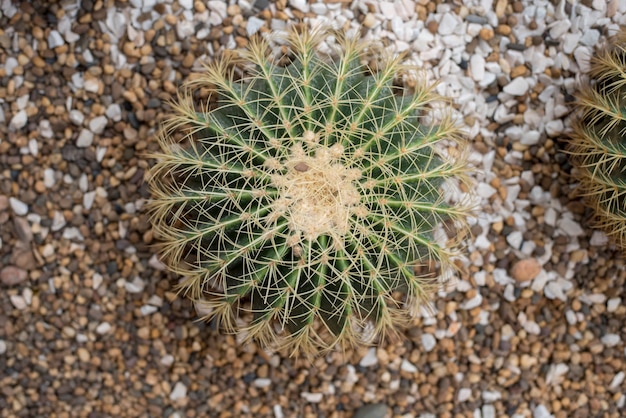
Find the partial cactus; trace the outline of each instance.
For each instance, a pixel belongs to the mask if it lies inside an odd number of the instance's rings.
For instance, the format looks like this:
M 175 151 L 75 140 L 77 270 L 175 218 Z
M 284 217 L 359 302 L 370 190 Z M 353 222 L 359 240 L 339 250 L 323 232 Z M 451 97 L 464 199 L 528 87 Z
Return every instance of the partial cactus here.
M 596 214 L 596 225 L 603 229 L 621 248 L 626 249 L 626 32 L 622 32 L 609 40 L 609 45 L 591 58 L 589 76 L 590 82 L 582 87 L 577 101 L 579 116 L 573 124 L 573 131 L 570 151 L 573 157 L 573 163 L 577 168 L 580 185 L 580 190 L 586 201 Z
M 438 98 L 432 88 L 409 76 L 416 69 L 401 64 L 401 58 L 378 54 L 375 67 L 364 64 L 368 49 L 365 42 L 337 36 L 335 55 L 316 52 L 328 32 L 292 30 L 282 39 L 284 56 L 271 57 L 269 40 L 255 39 L 240 55 L 231 54 L 207 66 L 206 72 L 186 85 L 160 135 L 161 150 L 148 176 L 154 198 L 150 205 L 155 235 L 161 240 L 160 255 L 165 264 L 181 277 L 180 290 L 194 300 L 206 319 L 217 319 L 222 327 L 260 342 L 265 347 L 309 354 L 330 348 L 368 342 L 398 328 L 408 316 L 406 312 L 428 298 L 437 281 L 432 272 L 449 269 L 455 249 L 433 238 L 440 224 L 463 226 L 467 208 L 461 204 L 447 204 L 441 190 L 447 180 L 464 181 L 467 168 L 462 159 L 441 152 L 443 139 L 451 150 L 462 150 L 459 132 L 450 117 L 443 117 L 437 125 L 423 123 L 430 107 Z M 192 94 L 201 90 L 215 92 L 217 99 L 196 105 Z M 415 85 L 403 87 L 402 78 Z

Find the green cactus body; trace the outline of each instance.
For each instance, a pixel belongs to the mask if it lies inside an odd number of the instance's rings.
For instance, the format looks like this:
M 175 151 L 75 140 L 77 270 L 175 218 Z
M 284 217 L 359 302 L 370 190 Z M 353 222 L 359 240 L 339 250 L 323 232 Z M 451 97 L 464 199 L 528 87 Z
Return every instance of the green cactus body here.
M 186 86 L 160 136 L 161 151 L 149 176 L 154 199 L 151 204 L 155 235 L 161 240 L 160 255 L 171 270 L 183 276 L 179 287 L 202 307 L 207 319 L 216 318 L 229 330 L 242 332 L 266 346 L 314 353 L 321 349 L 366 342 L 396 328 L 407 316 L 405 303 L 414 304 L 424 301 L 436 283 L 432 274 L 416 274 L 418 266 L 435 265 L 447 269 L 454 250 L 436 243 L 432 233 L 442 223 L 464 222 L 466 207 L 447 205 L 439 189 L 447 179 L 464 179 L 466 167 L 461 159 L 444 158 L 434 145 L 443 139 L 458 141 L 458 131 L 448 117 L 436 126 L 423 124 L 424 113 L 437 97 L 431 88 L 418 84 L 412 93 L 397 85 L 398 75 L 413 70 L 400 64 L 400 58 L 385 57 L 376 70 L 362 64 L 366 44 L 343 38 L 335 60 L 314 52 L 326 33 L 320 31 L 292 32 L 284 39 L 291 54 L 289 64 L 281 65 L 267 57 L 268 42 L 256 39 L 235 63 L 248 65 L 243 79 L 234 80 L 233 60 L 223 59 L 207 66 L 206 73 Z M 190 92 L 208 86 L 218 93 L 217 106 L 195 109 Z
M 592 81 L 581 89 L 578 99 L 579 118 L 574 122 L 570 152 L 573 156 L 573 163 L 578 169 L 581 192 L 590 206 L 596 213 L 597 224 L 622 248 L 626 250 L 626 33 L 622 32 L 611 39 L 608 46 L 591 58 L 589 75 Z

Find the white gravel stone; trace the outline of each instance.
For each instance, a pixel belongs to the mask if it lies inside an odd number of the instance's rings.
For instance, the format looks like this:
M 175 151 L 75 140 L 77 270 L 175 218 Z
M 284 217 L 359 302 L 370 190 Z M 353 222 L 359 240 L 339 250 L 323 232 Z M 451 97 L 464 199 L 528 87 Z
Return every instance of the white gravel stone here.
M 470 59 L 469 66 L 470 70 L 473 80 L 478 82 L 482 81 L 485 75 L 485 60 L 482 56 L 478 54 L 474 54 Z
M 359 364 L 362 367 L 369 367 L 374 366 L 378 364 L 378 360 L 376 352 L 376 349 L 372 347 L 372 348 L 368 349 L 368 351 L 360 361 Z
M 436 341 L 435 337 L 431 334 L 426 333 L 428 334 L 423 334 L 421 337 L 421 342 L 423 347 L 426 352 L 430 352 L 434 349 L 436 345 Z
M 55 178 L 55 173 L 54 169 L 50 168 L 45 168 L 43 174 L 43 180 L 45 188 L 49 188 L 53 187 L 56 181 Z
M 459 18 L 455 15 L 451 13 L 445 13 L 439 22 L 438 33 L 443 36 L 453 34 L 461 22 Z
M 559 229 L 569 236 L 574 237 L 584 235 L 584 231 L 579 224 L 569 217 L 564 216 L 556 222 Z
M 469 388 L 462 388 L 458 390 L 457 398 L 457 402 L 464 402 L 470 399 L 470 398 L 472 394 L 472 390 Z
M 523 235 L 521 231 L 513 231 L 507 235 L 506 240 L 509 245 L 513 248 L 518 249 L 521 247 L 523 240 Z
M 147 305 L 142 305 L 140 308 L 140 312 L 142 316 L 147 316 L 152 314 L 158 311 L 158 307 L 146 304 Z
M 522 96 L 528 91 L 529 85 L 528 81 L 522 77 L 518 77 L 509 82 L 505 87 L 504 85 L 503 91 L 508 94 L 515 96 Z
M 590 245 L 595 246 L 603 246 L 607 244 L 608 242 L 608 236 L 603 232 L 604 231 L 594 230 L 590 239 Z
M 253 385 L 256 387 L 260 388 L 264 388 L 269 387 L 272 383 L 271 379 L 265 378 L 258 378 L 253 381 Z
M 249 36 L 253 35 L 259 31 L 266 23 L 266 21 L 258 18 L 254 16 L 252 16 L 248 19 L 246 29 L 247 33 Z
M 492 391 L 486 390 L 481 393 L 481 395 L 484 401 L 488 403 L 492 403 L 500 399 L 501 399 L 501 393 L 497 391 Z
M 91 146 L 93 142 L 94 134 L 90 131 L 86 129 L 82 129 L 76 142 L 76 146 L 79 147 L 83 148 Z
M 618 388 L 624 381 L 625 377 L 626 376 L 624 371 L 619 371 L 614 377 L 611 382 L 609 386 L 609 388 L 613 390 Z
M 533 411 L 533 418 L 552 418 L 554 417 L 548 410 L 544 405 L 540 404 L 535 407 Z
M 496 415 L 495 406 L 490 404 L 484 404 L 482 408 L 482 418 L 495 418 Z
M 19 310 L 23 310 L 27 308 L 27 303 L 24 297 L 20 295 L 10 295 L 10 300 L 12 304 L 15 308 Z
M 186 385 L 179 381 L 174 386 L 174 387 L 171 392 L 169 397 L 171 401 L 175 401 L 186 398 L 187 396 L 187 389 Z
M 6 353 L 7 349 L 7 345 L 5 340 L 0 339 L 0 355 L 2 355 Z
M 9 198 L 9 203 L 11 208 L 16 215 L 21 216 L 25 216 L 28 212 L 28 205 L 16 198 L 12 197 Z
M 96 328 L 96 333 L 101 335 L 108 334 L 111 329 L 111 324 L 110 324 L 107 322 L 101 322 Z
M 310 403 L 318 403 L 322 401 L 323 397 L 323 393 L 302 392 L 300 396 Z
M 179 5 L 185 9 L 188 10 L 192 10 L 193 8 L 193 0 L 178 0 Z
M 84 116 L 82 112 L 78 110 L 74 109 L 69 112 L 69 118 L 72 123 L 78 126 L 81 126 L 84 120 Z
M 104 116 L 100 116 L 93 118 L 89 123 L 89 129 L 95 134 L 102 134 L 108 122 L 107 118 Z
M 405 359 L 402 362 L 400 367 L 402 371 L 409 373 L 416 373 L 418 370 L 416 366 L 409 361 Z
M 24 110 L 20 110 L 12 117 L 9 123 L 9 130 L 14 131 L 18 130 L 24 127 L 28 121 L 28 117 L 26 111 Z
M 609 347 L 613 347 L 621 343 L 621 337 L 617 334 L 610 333 L 605 335 L 601 338 L 601 342 L 606 346 Z
M 171 366 L 174 362 L 175 359 L 174 358 L 171 354 L 166 354 L 161 357 L 160 362 L 163 365 L 167 367 Z
M 607 301 L 607 312 L 614 312 L 618 309 L 622 302 L 621 298 L 617 297 L 613 298 L 612 298 Z
M 119 104 L 115 103 L 114 103 L 110 105 L 109 105 L 105 113 L 106 117 L 110 119 L 115 122 L 117 122 L 121 120 L 121 108 Z
M 53 49 L 57 47 L 65 44 L 65 41 L 60 33 L 56 30 L 51 30 L 47 38 L 48 46 L 49 49 Z
M 523 134 L 520 139 L 520 144 L 529 146 L 536 145 L 539 141 L 540 137 L 540 133 L 538 131 L 532 130 Z
M 476 189 L 476 191 L 477 195 L 485 199 L 488 199 L 494 195 L 497 191 L 496 189 L 488 184 L 484 183 L 479 183 Z
M 90 78 L 85 80 L 84 81 L 83 87 L 87 92 L 98 93 L 100 84 L 98 80 L 94 78 Z
M 467 300 L 460 305 L 460 309 L 465 310 L 470 310 L 475 308 L 479 306 L 481 306 L 483 299 L 482 294 L 478 293 L 471 299 Z
M 301 11 L 305 13 L 309 12 L 309 5 L 307 1 L 308 0 L 289 0 L 289 4 L 291 7 Z

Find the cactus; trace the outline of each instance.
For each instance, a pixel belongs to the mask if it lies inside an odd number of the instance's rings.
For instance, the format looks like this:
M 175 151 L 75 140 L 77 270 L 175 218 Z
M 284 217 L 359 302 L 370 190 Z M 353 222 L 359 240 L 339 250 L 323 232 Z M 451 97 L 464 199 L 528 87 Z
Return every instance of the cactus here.
M 376 66 L 363 64 L 369 49 L 364 42 L 337 35 L 335 54 L 316 52 L 329 32 L 293 29 L 282 39 L 284 56 L 271 58 L 269 40 L 254 39 L 245 51 L 220 58 L 206 67 L 206 72 L 187 84 L 173 106 L 173 115 L 164 125 L 159 138 L 161 149 L 148 176 L 153 196 L 150 208 L 155 234 L 160 240 L 160 255 L 165 264 L 181 277 L 180 290 L 194 300 L 206 319 L 217 319 L 224 328 L 260 342 L 262 346 L 309 354 L 340 346 L 371 342 L 406 322 L 408 309 L 426 300 L 438 282 L 432 270 L 443 271 L 451 267 L 450 257 L 456 253 L 455 243 L 438 243 L 433 236 L 440 224 L 465 226 L 466 205 L 446 203 L 441 191 L 447 180 L 466 180 L 466 167 L 460 151 L 454 159 L 451 152 L 442 153 L 441 140 L 448 140 L 449 150 L 462 150 L 459 131 L 449 116 L 440 117 L 437 125 L 423 123 L 437 97 L 432 87 L 408 75 L 415 69 L 400 63 L 402 58 L 378 54 Z M 193 92 L 213 90 L 217 99 L 195 107 Z M 399 81 L 403 74 L 415 86 L 403 87 Z
M 572 155 L 573 165 L 577 167 L 577 176 L 580 182 L 580 191 L 588 205 L 596 212 L 595 224 L 602 229 L 622 248 L 626 250 L 626 32 L 622 32 L 610 39 L 608 45 L 590 59 L 589 83 L 585 84 L 578 95 L 578 116 L 573 123 L 570 147 L 569 151 Z

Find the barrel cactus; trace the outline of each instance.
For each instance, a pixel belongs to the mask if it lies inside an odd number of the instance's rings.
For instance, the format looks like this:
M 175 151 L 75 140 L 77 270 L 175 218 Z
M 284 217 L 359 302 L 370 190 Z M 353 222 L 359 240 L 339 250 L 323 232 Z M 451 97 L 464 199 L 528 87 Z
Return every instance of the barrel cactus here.
M 626 32 L 622 32 L 610 39 L 608 45 L 591 58 L 589 76 L 590 82 L 582 87 L 577 102 L 579 114 L 574 124 L 570 149 L 580 182 L 580 190 L 586 201 L 595 212 L 597 223 L 620 247 L 626 249 Z
M 447 270 L 456 251 L 455 239 L 434 239 L 440 224 L 463 226 L 467 210 L 462 203 L 446 203 L 441 190 L 444 185 L 466 179 L 466 167 L 461 156 L 445 150 L 462 150 L 459 132 L 449 116 L 439 117 L 437 124 L 424 123 L 438 97 L 431 87 L 408 76 L 416 69 L 402 64 L 400 57 L 373 54 L 367 43 L 334 34 L 326 53 L 318 52 L 329 32 L 292 30 L 282 39 L 282 56 L 271 55 L 270 40 L 256 39 L 242 52 L 229 54 L 208 65 L 204 73 L 186 85 L 173 107 L 173 115 L 164 125 L 159 138 L 161 149 L 148 176 L 153 196 L 150 206 L 155 235 L 160 241 L 160 257 L 171 270 L 181 276 L 180 291 L 192 298 L 206 319 L 216 319 L 222 327 L 260 342 L 263 347 L 309 354 L 340 346 L 368 343 L 403 324 L 409 310 L 425 300 L 439 281 L 433 272 Z M 199 104 L 192 96 L 201 89 L 214 92 L 215 99 Z

